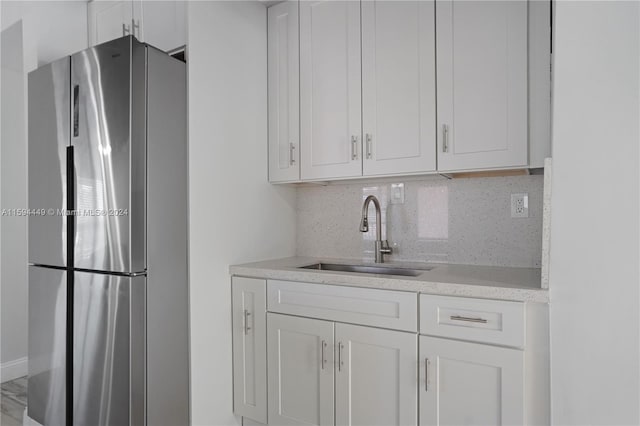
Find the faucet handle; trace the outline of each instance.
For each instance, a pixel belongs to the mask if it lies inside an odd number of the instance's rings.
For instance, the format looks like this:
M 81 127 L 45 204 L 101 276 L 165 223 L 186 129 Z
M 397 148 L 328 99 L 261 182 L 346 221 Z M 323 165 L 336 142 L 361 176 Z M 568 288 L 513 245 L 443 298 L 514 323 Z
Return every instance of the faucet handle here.
M 381 247 L 380 252 L 384 254 L 390 254 L 392 253 L 392 249 L 389 245 L 388 241 L 383 239 Z

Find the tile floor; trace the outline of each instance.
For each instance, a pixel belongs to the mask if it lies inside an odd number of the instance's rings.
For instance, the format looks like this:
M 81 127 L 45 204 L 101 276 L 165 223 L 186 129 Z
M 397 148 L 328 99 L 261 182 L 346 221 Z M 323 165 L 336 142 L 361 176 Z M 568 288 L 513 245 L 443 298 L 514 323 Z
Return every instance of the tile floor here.
M 3 426 L 19 426 L 23 425 L 23 416 L 26 405 L 27 397 L 27 376 L 0 384 L 0 424 Z

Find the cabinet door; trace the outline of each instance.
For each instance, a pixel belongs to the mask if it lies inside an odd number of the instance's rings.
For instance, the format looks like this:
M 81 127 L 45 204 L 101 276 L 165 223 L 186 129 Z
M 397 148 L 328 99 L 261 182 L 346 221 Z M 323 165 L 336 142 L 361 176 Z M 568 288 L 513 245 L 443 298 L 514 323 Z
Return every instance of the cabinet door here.
M 137 26 L 134 34 L 139 40 L 149 44 L 163 51 L 170 51 L 182 47 L 186 45 L 186 1 L 166 1 L 144 0 L 144 1 L 133 1 L 133 18 Z
M 361 141 L 361 92 L 360 1 L 300 1 L 300 102 L 302 179 L 315 179 L 362 176 Z
M 528 150 L 527 85 L 527 1 L 452 1 L 437 1 L 436 7 L 437 47 L 438 170 L 445 171 L 514 167 L 527 165 Z
M 336 425 L 376 425 L 385 426 L 417 424 L 417 399 L 416 388 L 417 366 L 417 335 L 409 333 L 338 323 L 336 327 L 337 362 L 336 379 Z
M 523 425 L 523 397 L 524 356 L 522 351 L 518 350 L 473 343 L 420 336 L 420 373 L 419 377 L 420 419 L 421 426 L 448 425 Z
M 300 179 L 299 108 L 299 43 L 298 20 L 298 1 L 287 1 L 273 6 L 268 9 L 268 81 L 269 115 L 269 178 L 271 182 L 277 182 L 296 181 Z
M 324 321 L 269 313 L 267 318 L 268 338 L 268 375 L 269 389 L 268 394 L 269 418 L 268 425 L 334 425 L 334 367 L 333 362 L 334 322 Z
M 104 0 L 106 1 L 92 1 L 88 3 L 88 10 L 89 20 L 88 24 L 89 30 L 89 45 L 92 46 L 131 34 L 132 16 L 132 0 L 118 1 Z
M 232 287 L 233 345 L 233 387 L 234 413 L 263 423 L 267 423 L 267 387 L 266 352 L 266 281 L 261 279 L 254 279 L 238 277 L 233 277 Z
M 362 66 L 364 155 L 363 168 L 364 175 L 372 175 L 434 171 L 436 166 L 435 26 L 433 1 L 363 1 L 362 6 Z

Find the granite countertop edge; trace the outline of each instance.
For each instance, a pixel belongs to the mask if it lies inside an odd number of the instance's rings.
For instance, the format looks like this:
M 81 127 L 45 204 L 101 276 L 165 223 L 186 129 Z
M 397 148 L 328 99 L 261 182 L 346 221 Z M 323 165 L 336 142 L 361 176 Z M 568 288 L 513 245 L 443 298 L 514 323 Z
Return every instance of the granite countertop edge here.
M 514 301 L 545 303 L 549 302 L 548 290 L 541 288 L 541 274 L 539 268 L 523 268 L 488 266 L 439 264 L 399 262 L 389 262 L 389 265 L 408 268 L 433 268 L 416 277 L 405 277 L 330 271 L 322 271 L 298 268 L 316 263 L 371 264 L 371 262 L 352 259 L 336 259 L 301 257 L 283 258 L 229 266 L 230 275 L 266 279 L 358 287 L 389 290 L 406 291 L 429 294 L 492 299 Z

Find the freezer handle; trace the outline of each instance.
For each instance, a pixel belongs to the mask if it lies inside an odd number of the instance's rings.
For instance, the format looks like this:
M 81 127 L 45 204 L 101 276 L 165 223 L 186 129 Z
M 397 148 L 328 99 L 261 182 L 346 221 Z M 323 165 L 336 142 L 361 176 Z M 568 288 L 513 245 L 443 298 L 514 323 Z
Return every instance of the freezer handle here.
M 79 85 L 75 84 L 73 90 L 73 136 L 78 138 L 79 134 Z

